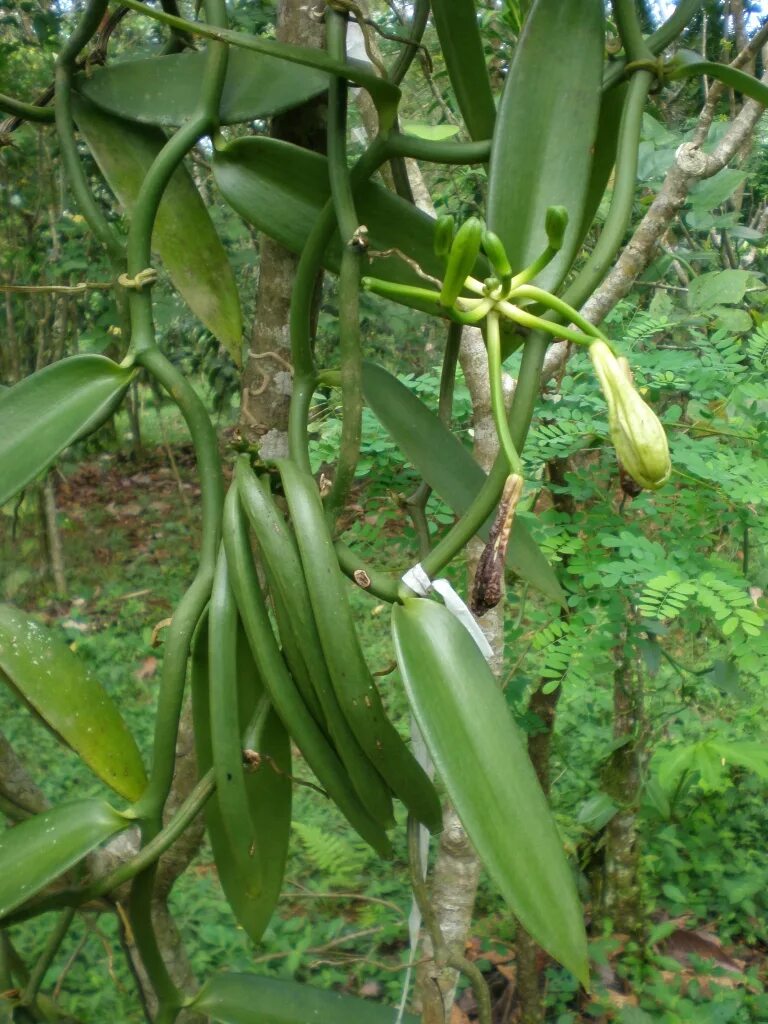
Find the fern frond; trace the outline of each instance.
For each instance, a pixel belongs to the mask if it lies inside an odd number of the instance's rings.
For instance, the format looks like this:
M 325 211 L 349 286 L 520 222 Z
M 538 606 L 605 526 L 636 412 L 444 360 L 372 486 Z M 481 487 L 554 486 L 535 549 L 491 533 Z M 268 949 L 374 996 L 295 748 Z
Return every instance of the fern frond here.
M 754 609 L 747 591 L 708 571 L 701 576 L 696 585 L 697 596 L 700 603 L 711 612 L 724 636 L 729 636 L 740 628 L 749 636 L 758 636 L 761 632 L 764 623 L 762 618 Z
M 293 820 L 292 826 L 300 839 L 311 865 L 324 875 L 331 884 L 348 882 L 361 877 L 368 855 L 364 847 L 357 845 L 348 838 L 312 824 Z
M 757 327 L 755 331 L 751 334 L 747 342 L 747 355 L 755 370 L 763 371 L 768 363 L 768 323 L 763 323 Z
M 633 346 L 639 342 L 668 329 L 673 325 L 666 316 L 655 316 L 646 311 L 638 311 L 622 329 L 622 338 L 628 345 Z
M 638 602 L 638 610 L 642 616 L 653 619 L 668 620 L 675 619 L 686 606 L 691 598 L 697 591 L 696 586 L 686 579 L 676 570 L 671 570 L 646 582 Z

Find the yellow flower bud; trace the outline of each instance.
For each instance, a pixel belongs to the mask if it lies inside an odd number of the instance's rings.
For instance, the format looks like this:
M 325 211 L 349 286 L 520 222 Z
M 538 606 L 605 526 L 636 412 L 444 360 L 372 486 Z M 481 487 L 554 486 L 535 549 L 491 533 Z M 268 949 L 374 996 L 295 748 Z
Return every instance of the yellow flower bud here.
M 589 352 L 607 404 L 610 434 L 618 457 L 626 472 L 643 488 L 658 489 L 667 481 L 671 472 L 671 464 L 666 436 L 662 424 L 634 387 L 627 360 L 616 358 L 606 343 L 598 340 L 590 345 Z

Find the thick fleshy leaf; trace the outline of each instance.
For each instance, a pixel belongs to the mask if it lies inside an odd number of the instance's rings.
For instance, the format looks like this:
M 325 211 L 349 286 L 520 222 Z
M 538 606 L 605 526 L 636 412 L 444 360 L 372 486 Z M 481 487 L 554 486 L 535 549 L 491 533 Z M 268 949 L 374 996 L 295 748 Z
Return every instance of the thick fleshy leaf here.
M 698 76 L 709 76 L 717 79 L 735 91 L 752 98 L 764 106 L 768 106 L 768 86 L 755 77 L 728 65 L 702 60 L 701 55 L 689 50 L 683 49 L 677 51 L 673 60 L 664 67 L 665 77 L 674 80 Z
M 366 89 L 377 109 L 380 134 L 385 135 L 390 131 L 396 117 L 400 94 L 399 88 L 384 77 L 380 76 L 368 61 L 349 59 L 342 61 L 332 58 L 324 48 L 298 46 L 238 30 L 215 27 L 198 22 L 188 22 L 167 12 L 157 11 L 137 0 L 128 0 L 128 6 L 140 13 L 144 13 L 174 28 L 221 41 L 235 48 L 284 60 L 290 64 L 316 69 L 349 81 Z
M 225 251 L 203 201 L 186 168 L 182 164 L 174 173 L 161 199 L 152 237 L 152 248 L 158 253 L 173 283 L 192 311 L 218 339 L 236 363 L 241 361 L 242 319 L 239 298 L 234 276 Z M 128 214 L 132 212 L 144 178 L 167 139 L 160 129 L 112 116 L 85 100 L 74 96 L 74 112 L 78 127 L 111 189 Z
M 625 82 L 602 94 L 589 183 L 584 202 L 578 240 L 580 246 L 587 234 L 597 213 L 615 164 L 621 120 L 628 88 Z
M 195 115 L 207 55 L 203 52 L 185 52 L 117 63 L 76 76 L 76 90 L 104 110 L 122 118 L 165 127 L 178 127 Z M 275 57 L 232 48 L 229 52 L 226 76 L 218 115 L 222 124 L 235 124 L 273 116 L 307 101 L 327 90 L 330 77 L 326 72 L 289 63 Z
M 455 513 L 461 514 L 467 510 L 484 482 L 485 473 L 458 439 L 424 403 L 393 375 L 376 364 L 365 362 L 363 368 L 363 391 L 366 403 L 396 442 L 406 459 L 413 464 L 428 484 Z M 553 569 L 521 520 L 518 516 L 514 522 L 507 552 L 507 564 L 511 570 L 553 600 L 563 602 L 564 594 Z M 480 535 L 486 538 L 493 520 L 490 516 Z
M 602 0 L 536 0 L 529 14 L 507 76 L 497 116 L 490 161 L 487 213 L 488 227 L 501 237 L 515 273 L 530 265 L 546 248 L 545 214 L 549 206 L 564 206 L 570 215 L 563 246 L 553 261 L 535 278 L 538 286 L 554 291 L 565 276 L 581 241 L 580 230 L 590 185 L 590 172 L 601 97 L 604 41 L 604 5 Z
M 140 753 L 115 703 L 78 657 L 60 640 L 44 627 L 19 610 L 8 605 L 0 605 L 0 681 L 6 682 L 17 696 L 23 700 L 63 742 L 70 746 L 96 775 L 116 792 L 133 802 L 140 797 L 146 785 L 146 778 Z
M 312 228 L 330 195 L 327 161 L 323 156 L 285 142 L 265 137 L 252 137 L 237 140 L 213 154 L 214 178 L 225 200 L 247 221 L 294 252 L 301 252 Z M 380 185 L 368 181 L 354 190 L 358 218 L 368 228 L 369 253 L 400 249 L 427 273 L 437 278 L 442 277 L 443 267 L 433 248 L 434 220 Z M 376 278 L 424 287 L 430 287 L 400 256 L 393 252 L 385 256 L 374 256 L 365 272 Z M 326 255 L 325 267 L 338 273 L 342 245 L 336 235 Z
M 586 938 L 582 911 L 577 896 L 573 874 L 565 857 L 557 829 L 527 753 L 525 739 L 515 723 L 494 676 L 469 632 L 445 607 L 433 601 L 417 598 L 393 607 L 393 633 L 396 655 L 411 706 L 439 775 L 489 875 L 527 931 L 550 954 L 586 985 L 588 978 Z
M 487 69 L 484 48 L 478 24 L 475 0 L 432 0 L 431 9 L 441 48 L 459 108 L 470 136 L 474 140 L 489 139 L 493 134 L 496 110 Z
M 324 990 L 292 981 L 246 974 L 231 974 L 216 975 L 206 983 L 191 1004 L 192 1008 L 207 1015 L 220 1024 L 332 1024 L 393 1024 L 397 1013 L 395 1008 L 332 991 Z M 418 1024 L 419 1018 L 406 1013 L 402 1018 L 403 1024 Z
M 0 390 L 0 507 L 52 464 L 61 452 L 76 440 L 95 429 L 113 413 L 126 391 L 135 373 L 100 355 L 81 355 L 62 360 L 39 371 L 10 388 Z
M 243 769 L 250 809 L 250 827 L 256 832 L 261 864 L 257 878 L 233 852 L 216 793 L 207 803 L 205 812 L 207 828 L 221 885 L 237 921 L 253 942 L 259 942 L 271 917 L 281 890 L 287 856 L 290 830 L 292 789 L 289 779 L 291 768 L 290 741 L 285 729 L 272 709 L 262 730 L 257 753 L 270 755 L 255 772 Z M 199 769 L 202 775 L 212 764 L 207 624 L 204 619 L 196 634 L 192 658 L 191 681 L 195 738 Z M 241 723 L 248 724 L 263 688 L 254 667 L 249 645 L 243 635 L 239 633 L 237 647 L 239 714 Z
M 132 821 L 116 811 L 107 803 L 98 799 L 87 799 L 66 804 L 32 817 L 17 825 L 0 833 L 0 918 L 11 912 L 83 858 L 92 850 L 117 832 L 131 825 Z

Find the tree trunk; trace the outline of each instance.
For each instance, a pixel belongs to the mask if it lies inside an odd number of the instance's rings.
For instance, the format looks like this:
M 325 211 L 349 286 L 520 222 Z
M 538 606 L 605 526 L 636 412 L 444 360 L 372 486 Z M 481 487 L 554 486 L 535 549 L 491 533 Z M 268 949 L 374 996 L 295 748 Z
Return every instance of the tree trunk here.
M 49 573 L 53 582 L 56 595 L 61 598 L 66 596 L 66 583 L 63 548 L 58 522 L 54 483 L 52 473 L 48 472 L 40 488 L 41 515 L 45 538 L 45 547 Z
M 287 426 L 292 384 L 289 321 L 291 296 L 298 258 L 278 243 L 264 235 L 259 235 L 260 260 L 255 319 L 242 377 L 241 409 L 239 429 L 245 439 L 258 447 L 260 458 L 271 459 L 287 456 Z M 325 150 L 326 99 L 317 99 L 274 118 L 271 129 L 271 136 L 320 152 Z M 281 0 L 277 20 L 277 37 L 280 41 L 308 47 L 323 46 L 324 26 L 311 17 L 311 6 L 302 0 Z
M 627 935 L 639 942 L 643 940 L 644 922 L 639 871 L 640 847 L 637 826 L 637 812 L 641 789 L 642 770 L 645 753 L 645 734 L 642 674 L 637 659 L 633 654 L 625 631 L 614 652 L 613 698 L 614 702 L 613 734 L 615 747 L 603 771 L 603 788 L 619 808 L 605 829 L 605 861 L 601 903 L 603 914 L 611 919 L 615 932 Z

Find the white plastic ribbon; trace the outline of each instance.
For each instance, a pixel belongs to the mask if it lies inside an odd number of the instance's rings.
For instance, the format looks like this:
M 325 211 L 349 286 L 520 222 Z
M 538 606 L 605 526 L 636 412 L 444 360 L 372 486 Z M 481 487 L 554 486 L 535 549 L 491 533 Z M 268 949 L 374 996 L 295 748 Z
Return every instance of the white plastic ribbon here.
M 447 579 L 442 578 L 432 581 L 421 564 L 417 563 L 402 576 L 403 583 L 416 593 L 425 598 L 432 589 L 441 596 L 447 609 L 457 618 L 470 634 L 485 658 L 488 662 L 494 655 L 491 646 L 463 600 L 455 590 Z

